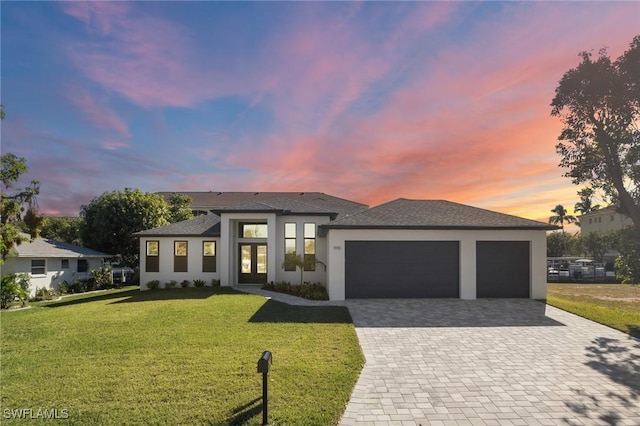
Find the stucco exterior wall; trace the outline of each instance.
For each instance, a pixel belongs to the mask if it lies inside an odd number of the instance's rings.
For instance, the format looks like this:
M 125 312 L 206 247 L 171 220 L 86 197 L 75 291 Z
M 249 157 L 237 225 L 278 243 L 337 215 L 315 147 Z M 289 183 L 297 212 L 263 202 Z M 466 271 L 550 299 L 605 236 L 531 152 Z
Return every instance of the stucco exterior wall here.
M 626 228 L 632 226 L 633 224 L 632 220 L 628 217 L 620 214 L 609 208 L 606 209 L 593 211 L 585 215 L 579 217 L 581 228 L 580 226 L 581 233 L 585 235 L 592 232 L 605 233 Z
M 167 282 L 174 280 L 179 283 L 186 279 L 190 281 L 192 286 L 194 279 L 204 279 L 207 285 L 211 285 L 211 279 L 220 279 L 220 251 L 221 249 L 220 238 L 216 237 L 140 237 L 140 289 L 144 290 L 148 289 L 146 284 L 150 281 L 159 279 L 161 288 Z M 216 241 L 216 272 L 202 272 L 203 241 Z M 187 260 L 188 268 L 187 272 L 174 272 L 174 241 L 187 241 L 188 245 L 187 254 Z M 159 241 L 159 272 L 147 272 L 145 267 L 146 257 L 146 245 L 147 241 Z
M 277 216 L 273 213 L 221 213 L 221 244 L 224 248 L 220 253 L 220 273 L 221 285 L 226 286 L 238 284 L 238 245 L 240 241 L 255 242 L 261 241 L 267 243 L 267 282 L 287 281 L 298 283 L 300 279 L 300 271 L 286 271 L 282 268 L 285 252 L 285 223 L 296 223 L 296 247 L 297 253 L 303 254 L 304 244 L 304 223 L 316 223 L 316 255 L 318 259 L 326 263 L 326 239 L 317 237 L 318 226 L 329 222 L 329 216 L 288 215 Z M 252 221 L 266 222 L 268 227 L 268 238 L 264 240 L 239 238 L 239 223 Z M 303 279 L 306 281 L 326 283 L 326 272 L 322 266 L 318 266 L 315 271 L 304 272 Z
M 77 262 L 78 258 L 65 258 L 15 257 L 8 257 L 2 267 L 2 275 L 14 273 L 28 273 L 30 276 L 30 297 L 35 296 L 36 290 L 40 288 L 45 288 L 48 290 L 57 290 L 59 283 L 66 281 L 70 284 L 75 280 L 90 278 L 91 274 L 90 271 L 100 268 L 102 264 L 102 258 L 85 258 L 88 262 L 88 272 L 84 273 L 77 272 Z M 31 259 L 45 259 L 45 274 L 31 274 Z M 63 258 L 69 260 L 69 268 L 63 269 L 61 268 Z
M 530 294 L 532 299 L 546 299 L 546 232 L 534 230 L 405 230 L 330 229 L 327 238 L 327 254 L 328 258 L 327 281 L 327 289 L 331 300 L 345 300 L 345 242 L 350 240 L 359 241 L 460 241 L 460 299 L 476 299 L 476 241 L 529 241 L 531 262 L 530 275 Z
M 327 263 L 326 248 L 326 238 L 322 238 L 318 237 L 318 227 L 330 221 L 328 216 L 279 216 L 277 219 L 276 265 L 277 269 L 276 277 L 276 281 L 288 281 L 294 284 L 300 284 L 300 270 L 292 271 L 286 271 L 281 267 L 285 257 L 285 223 L 296 223 L 296 253 L 302 255 L 304 252 L 304 223 L 315 223 L 316 227 L 316 258 L 325 264 Z M 326 284 L 326 273 L 325 268 L 321 265 L 316 265 L 316 271 L 303 271 L 303 280 L 306 282 Z

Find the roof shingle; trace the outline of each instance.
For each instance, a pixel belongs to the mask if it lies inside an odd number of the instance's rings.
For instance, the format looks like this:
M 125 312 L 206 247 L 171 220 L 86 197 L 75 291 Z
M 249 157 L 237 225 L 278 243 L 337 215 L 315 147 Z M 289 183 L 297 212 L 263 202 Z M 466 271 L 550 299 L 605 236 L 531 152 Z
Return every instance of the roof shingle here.
M 164 226 L 138 232 L 132 234 L 135 236 L 220 236 L 220 217 L 213 214 L 209 214 L 207 215 L 201 215 L 189 220 L 182 221 Z
M 18 257 L 32 257 L 49 258 L 53 257 L 68 258 L 96 258 L 111 257 L 111 255 L 88 248 L 77 246 L 69 243 L 53 240 L 41 238 L 37 238 L 33 240 L 19 244 L 14 249 Z
M 321 226 L 326 229 L 353 228 L 368 228 L 443 229 L 531 229 L 548 230 L 559 229 L 558 226 L 483 209 L 442 200 L 412 200 L 400 198 L 359 213 L 351 215 Z

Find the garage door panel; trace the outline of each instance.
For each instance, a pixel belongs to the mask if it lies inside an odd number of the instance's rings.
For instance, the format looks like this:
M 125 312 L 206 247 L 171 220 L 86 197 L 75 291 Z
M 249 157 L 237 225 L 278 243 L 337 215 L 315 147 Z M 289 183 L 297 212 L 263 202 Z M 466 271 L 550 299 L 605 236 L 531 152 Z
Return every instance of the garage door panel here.
M 526 241 L 478 241 L 476 246 L 477 258 L 476 264 L 477 298 L 530 298 L 530 243 Z
M 345 294 L 347 298 L 439 297 L 459 297 L 459 243 L 455 241 L 347 241 L 345 245 Z

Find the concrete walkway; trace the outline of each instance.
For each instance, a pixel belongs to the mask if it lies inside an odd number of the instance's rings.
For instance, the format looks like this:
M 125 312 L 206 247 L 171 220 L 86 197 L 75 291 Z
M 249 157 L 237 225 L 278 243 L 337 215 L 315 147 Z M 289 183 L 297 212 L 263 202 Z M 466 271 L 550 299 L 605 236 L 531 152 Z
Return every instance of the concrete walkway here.
M 365 357 L 366 363 L 342 419 L 342 425 L 640 425 L 640 341 L 609 328 L 532 300 L 377 300 L 347 300 Z

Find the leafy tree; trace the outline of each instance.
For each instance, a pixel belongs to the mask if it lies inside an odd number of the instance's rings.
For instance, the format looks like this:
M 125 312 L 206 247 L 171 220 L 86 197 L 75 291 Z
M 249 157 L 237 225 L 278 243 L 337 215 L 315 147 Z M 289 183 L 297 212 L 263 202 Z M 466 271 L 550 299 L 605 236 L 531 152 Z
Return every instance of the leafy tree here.
M 621 255 L 615 260 L 616 276 L 622 283 L 635 284 L 640 284 L 640 228 L 632 227 L 617 231 L 616 247 Z
M 556 215 L 549 217 L 549 223 L 554 224 L 559 224 L 563 233 L 565 232 L 564 227 L 565 221 L 567 224 L 576 223 L 576 218 L 573 216 L 568 214 L 568 211 L 560 204 L 559 204 L 550 211 Z
M 577 212 L 583 215 L 592 211 L 598 210 L 600 207 L 600 205 L 594 205 L 593 203 L 594 189 L 590 187 L 586 187 L 577 192 L 581 200 L 575 204 L 574 209 L 574 213 Z
M 76 245 L 82 246 L 83 244 L 80 235 L 80 228 L 82 219 L 78 217 L 44 217 L 41 230 L 41 237 L 61 241 Z
M 44 220 L 43 216 L 39 215 L 37 209 L 34 207 L 29 207 L 26 212 L 23 219 L 31 238 L 39 238 L 40 236 L 42 224 Z
M 615 246 L 615 239 L 612 233 L 608 233 L 591 232 L 586 234 L 581 235 L 578 240 L 578 244 L 582 252 L 583 252 L 598 262 L 604 263 L 604 257 L 607 252 Z
M 564 125 L 556 149 L 561 158 L 560 166 L 568 169 L 566 176 L 571 178 L 574 184 L 588 183 L 593 190 L 602 190 L 612 203 L 619 206 L 619 212 L 631 218 L 636 228 L 640 228 L 640 130 L 638 126 L 640 119 L 640 34 L 632 40 L 629 50 L 613 62 L 608 56 L 606 49 L 602 49 L 595 61 L 589 52 L 581 52 L 582 61 L 578 66 L 566 72 L 560 81 L 551 104 L 552 108 L 551 115 L 560 117 Z
M 143 193 L 137 189 L 126 188 L 123 192 L 118 191 L 106 192 L 91 201 L 89 205 L 83 205 L 80 214 L 83 219 L 80 229 L 80 234 L 85 246 L 111 254 L 120 254 L 125 264 L 132 267 L 137 266 L 139 258 L 139 248 L 138 241 L 132 234 L 139 231 L 165 225 L 167 224 L 168 210 L 167 205 L 163 198 L 157 194 Z
M 170 223 L 174 223 L 194 218 L 191 208 L 192 198 L 185 194 L 175 193 L 170 196 L 169 203 L 169 217 L 168 219 Z
M 552 232 L 547 235 L 547 257 L 561 257 L 567 255 L 571 255 L 576 254 L 575 243 L 576 238 L 569 234 L 561 232 Z
M 15 188 L 14 186 L 20 177 L 22 175 L 28 171 L 25 158 L 15 156 L 14 154 L 8 153 L 1 156 L 0 181 L 2 185 L 0 193 L 1 198 L 0 207 L 0 255 L 1 253 L 0 265 L 4 261 L 11 252 L 14 246 L 19 244 L 26 239 L 21 236 L 19 227 L 22 220 L 21 216 L 25 205 L 34 208 L 36 194 L 39 194 L 39 181 L 35 180 L 31 181 L 30 185 L 24 188 Z

